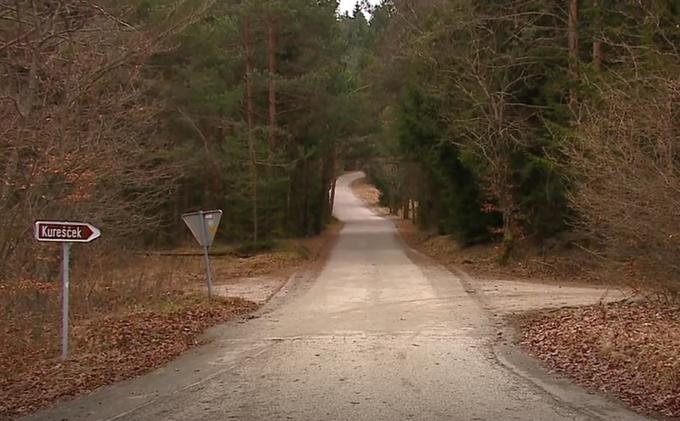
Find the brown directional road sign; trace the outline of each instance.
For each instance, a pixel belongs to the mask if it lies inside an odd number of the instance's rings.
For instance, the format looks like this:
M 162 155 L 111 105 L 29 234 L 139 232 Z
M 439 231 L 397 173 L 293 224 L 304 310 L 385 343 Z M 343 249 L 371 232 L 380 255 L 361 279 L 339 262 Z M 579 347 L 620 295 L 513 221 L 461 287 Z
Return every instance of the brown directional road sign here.
M 93 241 L 101 236 L 101 231 L 95 227 L 88 223 L 55 221 L 37 221 L 35 224 L 35 236 L 36 240 L 46 242 L 76 242 L 85 243 Z

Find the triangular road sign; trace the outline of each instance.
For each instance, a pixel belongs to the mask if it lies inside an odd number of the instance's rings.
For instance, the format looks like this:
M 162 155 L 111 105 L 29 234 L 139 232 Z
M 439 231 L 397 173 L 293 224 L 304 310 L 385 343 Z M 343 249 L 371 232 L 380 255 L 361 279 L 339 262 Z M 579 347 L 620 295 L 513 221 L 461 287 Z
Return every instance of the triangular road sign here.
M 220 210 L 212 210 L 210 211 L 203 211 L 188 213 L 181 216 L 183 220 L 190 230 L 200 245 L 210 247 L 213 243 L 223 212 Z

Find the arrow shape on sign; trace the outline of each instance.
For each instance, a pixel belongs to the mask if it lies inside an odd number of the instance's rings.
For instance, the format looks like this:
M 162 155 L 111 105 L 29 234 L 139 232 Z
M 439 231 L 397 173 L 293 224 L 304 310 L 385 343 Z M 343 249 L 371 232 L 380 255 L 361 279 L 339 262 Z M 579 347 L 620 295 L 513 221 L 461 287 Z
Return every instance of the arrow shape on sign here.
M 35 239 L 42 242 L 76 242 L 87 243 L 93 241 L 101 236 L 101 231 L 97 228 L 89 223 L 77 222 L 55 221 L 37 221 L 35 224 Z

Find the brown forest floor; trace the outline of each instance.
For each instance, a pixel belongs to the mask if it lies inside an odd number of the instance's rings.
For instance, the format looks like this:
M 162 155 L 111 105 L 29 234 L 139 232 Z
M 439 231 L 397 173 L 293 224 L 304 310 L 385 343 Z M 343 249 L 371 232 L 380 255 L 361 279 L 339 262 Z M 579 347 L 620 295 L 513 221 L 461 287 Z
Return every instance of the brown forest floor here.
M 4 396 L 0 404 L 0 417 L 14 417 L 27 414 L 58 401 L 92 391 L 102 386 L 145 373 L 168 362 L 189 348 L 198 344 L 201 333 L 207 328 L 257 309 L 257 304 L 237 298 L 217 299 L 210 302 L 202 297 L 189 295 L 173 297 L 166 309 L 141 310 L 126 312 L 122 311 L 115 315 L 78 320 L 72 323 L 71 344 L 74 354 L 68 361 L 62 362 L 52 344 L 41 341 L 32 341 L 28 344 L 21 343 L 27 333 L 24 329 L 5 325 L 1 334 L 4 345 L 0 358 L 0 395 Z M 42 326 L 42 336 L 59 341 L 58 325 Z
M 533 312 L 517 316 L 516 324 L 520 333 L 520 345 L 531 355 L 539 359 L 556 372 L 572 378 L 579 384 L 591 390 L 596 390 L 619 399 L 641 413 L 658 414 L 670 417 L 680 417 L 680 308 L 657 301 L 641 302 L 622 302 L 585 307 Z
M 188 349 L 201 343 L 203 332 L 208 328 L 245 315 L 258 309 L 262 303 L 236 297 L 219 297 L 209 301 L 206 297 L 204 283 L 205 275 L 201 256 L 174 256 L 163 251 L 163 255 L 131 256 L 106 262 L 99 266 L 74 268 L 71 296 L 71 358 L 64 363 L 60 358 L 60 283 L 27 279 L 0 283 L 0 302 L 3 310 L 0 314 L 0 397 L 0 419 L 13 418 L 28 414 L 62 400 L 93 391 L 102 386 L 146 373 L 167 363 Z M 227 291 L 249 290 L 250 285 L 266 281 L 267 296 L 281 286 L 293 271 L 311 264 L 332 241 L 339 228 L 337 223 L 321 236 L 308 239 L 284 241 L 274 250 L 245 257 L 227 253 L 212 258 L 215 285 L 227 285 Z
M 588 253 L 579 249 L 554 248 L 546 252 L 528 246 L 520 248 L 515 259 L 505 266 L 498 263 L 500 248 L 492 244 L 461 248 L 449 237 L 423 232 L 409 222 L 394 218 L 402 238 L 410 246 L 429 256 L 445 266 L 462 268 L 482 282 L 522 281 L 530 283 L 575 286 L 625 287 L 635 293 L 635 299 L 612 303 L 554 309 L 539 309 L 512 315 L 511 322 L 518 330 L 518 345 L 526 352 L 543 362 L 548 368 L 568 377 L 589 390 L 598 391 L 622 401 L 638 412 L 680 418 L 680 306 L 663 295 L 641 288 L 621 274 L 602 270 Z M 386 213 L 378 204 L 379 192 L 363 181 L 354 186 L 358 195 L 381 214 Z

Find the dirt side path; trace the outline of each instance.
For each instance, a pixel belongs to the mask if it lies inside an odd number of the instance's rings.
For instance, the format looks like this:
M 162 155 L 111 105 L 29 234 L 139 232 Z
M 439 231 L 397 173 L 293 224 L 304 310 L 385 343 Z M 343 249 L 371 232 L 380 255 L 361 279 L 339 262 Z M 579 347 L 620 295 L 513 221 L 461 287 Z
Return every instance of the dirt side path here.
M 568 279 L 560 279 L 552 270 L 548 273 L 536 269 L 522 271 L 523 262 L 518 262 L 506 272 L 491 261 L 494 257 L 493 245 L 475 247 L 471 249 L 460 249 L 450 237 L 432 235 L 422 232 L 409 221 L 393 218 L 402 239 L 409 247 L 431 258 L 462 278 L 469 293 L 477 295 L 484 303 L 487 308 L 497 315 L 507 315 L 523 311 L 571 306 L 590 305 L 598 303 L 619 301 L 630 296 L 630 290 L 615 285 L 589 284 L 585 277 L 567 275 Z M 375 212 L 384 216 L 387 210 L 379 205 L 380 192 L 363 179 L 356 182 L 352 186 L 357 195 Z

